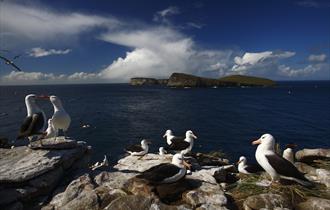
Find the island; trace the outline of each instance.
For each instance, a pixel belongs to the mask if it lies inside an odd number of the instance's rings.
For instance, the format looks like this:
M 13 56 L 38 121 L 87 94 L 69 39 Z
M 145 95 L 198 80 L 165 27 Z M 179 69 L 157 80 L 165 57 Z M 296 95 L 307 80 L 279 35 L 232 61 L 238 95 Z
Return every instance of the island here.
M 226 76 L 218 79 L 201 77 L 193 75 L 182 73 L 174 73 L 167 79 L 163 79 L 147 78 L 141 77 L 131 78 L 130 84 L 134 86 L 151 85 L 162 85 L 170 87 L 212 87 L 268 87 L 272 87 L 276 85 L 275 81 L 269 79 L 258 77 L 249 76 L 241 75 L 236 75 Z

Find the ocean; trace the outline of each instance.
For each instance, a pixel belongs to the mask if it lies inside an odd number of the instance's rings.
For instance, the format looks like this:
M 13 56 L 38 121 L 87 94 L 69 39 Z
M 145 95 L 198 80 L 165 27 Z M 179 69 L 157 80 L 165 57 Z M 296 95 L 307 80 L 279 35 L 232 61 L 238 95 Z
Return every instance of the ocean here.
M 32 93 L 39 94 L 56 95 L 60 97 L 67 112 L 71 115 L 72 121 L 69 131 L 69 136 L 77 140 L 87 141 L 93 148 L 93 161 L 102 160 L 105 153 L 113 164 L 124 154 L 124 147 L 134 143 L 139 143 L 142 138 L 150 139 L 152 144 L 149 152 L 158 152 L 158 148 L 165 145 L 166 141 L 162 137 L 167 128 L 173 130 L 175 135 L 184 136 L 186 130 L 192 130 L 198 137 L 193 148 L 193 152 L 205 152 L 219 150 L 225 152 L 232 161 L 236 161 L 242 154 L 253 160 L 255 149 L 250 142 L 265 133 L 271 133 L 282 146 L 290 142 L 298 144 L 298 148 L 307 148 L 330 147 L 330 81 L 310 81 L 308 82 L 280 82 L 276 88 L 203 88 L 175 89 L 159 86 L 151 86 L 133 87 L 127 84 L 63 85 L 23 86 L 0 86 L 0 135 L 14 140 L 22 121 L 26 114 L 24 99 L 25 95 Z M 53 111 L 50 102 L 40 101 L 39 105 L 45 110 L 47 117 L 51 117 Z M 91 125 L 85 129 L 81 125 Z

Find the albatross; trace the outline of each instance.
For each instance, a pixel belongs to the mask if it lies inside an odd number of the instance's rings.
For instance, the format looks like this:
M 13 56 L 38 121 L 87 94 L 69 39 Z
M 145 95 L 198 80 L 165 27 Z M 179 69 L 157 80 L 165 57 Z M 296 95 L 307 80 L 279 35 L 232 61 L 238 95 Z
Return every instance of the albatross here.
M 149 148 L 149 144 L 151 144 L 151 142 L 147 140 L 143 139 L 140 144 L 137 144 L 126 147 L 125 150 L 127 152 L 131 155 L 134 156 L 142 156 L 148 153 Z
M 294 164 L 294 153 L 293 149 L 298 145 L 295 144 L 288 144 L 287 143 L 286 148 L 283 152 L 283 158 L 284 158 Z
M 239 159 L 238 164 L 238 170 L 240 173 L 247 174 L 251 174 L 259 172 L 263 170 L 260 166 L 261 165 L 253 164 L 247 164 L 247 160 L 245 156 L 241 156 Z
M 0 58 L 5 61 L 5 64 L 10 65 L 16 70 L 18 71 L 22 71 L 14 62 L 5 57 L 0 55 Z M 14 59 L 18 58 L 20 55 L 19 56 L 15 56 Z
M 37 105 L 36 100 L 39 99 L 46 99 L 47 97 L 42 96 L 38 96 L 34 94 L 30 94 L 25 97 L 25 102 L 27 110 L 27 115 L 22 124 L 20 128 L 19 135 L 18 133 L 17 139 L 23 139 L 24 137 L 28 137 L 29 141 L 31 141 L 35 139 L 35 137 L 40 137 L 43 135 L 47 125 L 46 120 L 46 116 L 43 110 Z
M 48 118 L 48 126 L 44 134 L 43 138 L 52 138 L 56 136 L 56 132 L 54 127 L 53 124 L 51 117 L 49 120 Z
M 185 138 L 184 137 L 180 137 L 174 136 L 173 131 L 171 130 L 166 130 L 165 135 L 164 133 L 163 138 L 166 138 L 166 141 L 168 145 L 170 145 L 175 142 L 185 141 L 184 140 Z
M 52 117 L 52 121 L 56 134 L 56 138 L 59 134 L 59 130 L 62 130 L 64 134 L 65 138 L 69 127 L 71 122 L 71 118 L 68 113 L 67 113 L 63 107 L 61 100 L 60 101 L 59 97 L 53 95 L 49 97 L 49 99 L 53 106 L 54 110 L 54 112 Z
M 194 144 L 194 139 L 198 139 L 197 138 L 191 130 L 187 130 L 189 131 L 186 131 L 186 138 L 182 141 L 173 141 L 170 145 L 165 148 L 166 151 L 172 150 L 173 151 L 181 151 L 181 153 L 185 155 L 191 151 Z
M 186 162 L 184 161 L 183 154 L 179 153 L 173 156 L 172 161 L 171 163 L 164 163 L 154 166 L 150 168 L 135 177 L 148 181 L 151 184 L 157 185 L 158 184 L 165 184 L 172 183 L 176 182 L 185 177 L 187 171 L 186 167 L 190 169 L 190 165 Z
M 314 185 L 310 181 L 305 178 L 303 174 L 299 172 L 295 166 L 290 162 L 274 152 L 274 147 L 275 141 L 274 137 L 270 134 L 264 134 L 258 139 L 252 142 L 253 145 L 258 145 L 255 155 L 257 161 L 260 165 L 272 178 L 272 182 L 276 181 L 280 178 L 294 181 L 302 185 L 310 187 Z

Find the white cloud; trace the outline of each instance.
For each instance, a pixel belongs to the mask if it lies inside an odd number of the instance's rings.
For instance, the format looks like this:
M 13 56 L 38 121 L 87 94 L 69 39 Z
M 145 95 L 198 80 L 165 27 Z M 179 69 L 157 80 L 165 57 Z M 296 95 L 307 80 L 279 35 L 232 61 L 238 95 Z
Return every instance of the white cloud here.
M 310 62 L 324 62 L 326 59 L 328 57 L 324 54 L 322 54 L 316 55 L 313 54 L 309 56 L 308 59 Z
M 33 6 L 30 4 L 20 4 L 8 1 L 1 2 L 1 16 L 0 21 L 1 29 L 0 36 L 4 37 L 5 35 L 7 41 L 10 41 L 10 44 L 20 46 L 21 44 L 32 43 L 39 43 L 44 41 L 57 40 L 61 42 L 69 42 L 73 39 L 77 38 L 78 34 L 85 32 L 97 27 L 101 27 L 114 28 L 121 24 L 117 19 L 110 17 L 105 17 L 74 12 L 62 12 L 42 6 Z
M 235 65 L 231 68 L 233 72 L 245 73 L 250 70 L 255 70 L 259 68 L 264 68 L 267 66 L 272 65 L 282 59 L 288 58 L 294 56 L 296 52 L 284 51 L 263 51 L 265 52 L 261 52 L 255 53 L 247 52 L 241 57 L 238 56 L 234 58 Z
M 312 0 L 302 0 L 304 1 L 300 1 L 296 2 L 296 4 L 303 7 L 318 8 L 325 8 L 330 7 L 330 3 L 325 1 L 324 2 L 320 1 Z
M 175 15 L 180 14 L 180 12 L 179 8 L 174 6 L 171 6 L 163 10 L 156 12 L 156 13 L 153 18 L 154 21 L 156 22 L 160 22 L 165 24 L 169 24 L 170 22 L 168 18 L 169 17 Z
M 7 75 L 3 76 L 0 80 L 0 84 L 4 85 L 21 84 L 19 85 L 32 84 L 68 84 L 77 83 L 96 83 L 103 82 L 106 80 L 103 80 L 103 79 L 99 73 L 93 73 L 77 72 L 70 75 L 64 74 L 56 75 L 52 73 L 34 72 L 22 72 L 12 71 Z
M 41 57 L 53 55 L 62 55 L 70 53 L 73 50 L 69 49 L 61 50 L 52 49 L 48 49 L 48 50 L 38 47 L 34 48 L 33 48 L 28 52 L 29 56 L 34 57 Z
M 330 79 L 329 70 L 329 64 L 325 63 L 320 63 L 316 64 L 311 64 L 301 68 L 293 68 L 285 65 L 281 65 L 277 68 L 279 69 L 278 73 L 279 75 L 291 78 L 298 78 L 303 79 L 310 78 L 308 77 L 317 73 L 324 73 L 328 72 L 328 75 L 324 77 L 324 74 L 322 78 L 323 79 Z

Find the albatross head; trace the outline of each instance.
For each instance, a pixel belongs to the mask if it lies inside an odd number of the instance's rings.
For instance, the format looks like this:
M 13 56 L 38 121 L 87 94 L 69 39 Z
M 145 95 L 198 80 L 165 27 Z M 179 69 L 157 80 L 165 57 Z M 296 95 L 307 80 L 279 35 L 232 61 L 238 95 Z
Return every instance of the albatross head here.
M 38 99 L 43 99 L 47 98 L 44 96 L 39 95 L 41 96 L 39 96 L 34 94 L 30 94 L 25 97 L 25 105 L 26 103 L 27 111 L 29 116 L 36 112 L 39 112 L 40 110 L 41 109 L 37 106 L 36 101 Z
M 191 168 L 191 165 L 187 163 L 184 159 L 183 154 L 179 153 L 178 153 L 174 155 L 172 159 L 172 164 L 173 164 L 181 168 L 185 168 L 185 167 L 189 169 Z
M 239 164 L 241 163 L 246 164 L 247 160 L 245 156 L 242 156 L 238 159 L 240 160 L 236 163 Z
M 264 134 L 258 139 L 253 141 L 252 144 L 253 145 L 259 145 L 266 149 L 270 149 L 272 150 L 274 149 L 275 141 L 274 137 L 270 134 Z
M 191 130 L 187 130 L 189 131 L 186 131 L 186 139 L 193 139 L 191 138 L 196 139 L 197 139 L 197 138 Z
M 164 133 L 163 138 L 170 136 L 173 136 L 173 134 L 172 130 L 166 130 L 165 135 Z
M 49 97 L 50 100 L 53 105 L 57 107 L 62 107 L 62 104 L 60 99 L 58 99 L 60 98 L 54 95 L 53 95 Z
M 151 141 L 144 139 L 141 141 L 141 145 L 144 146 L 146 146 L 152 143 L 151 142 Z

